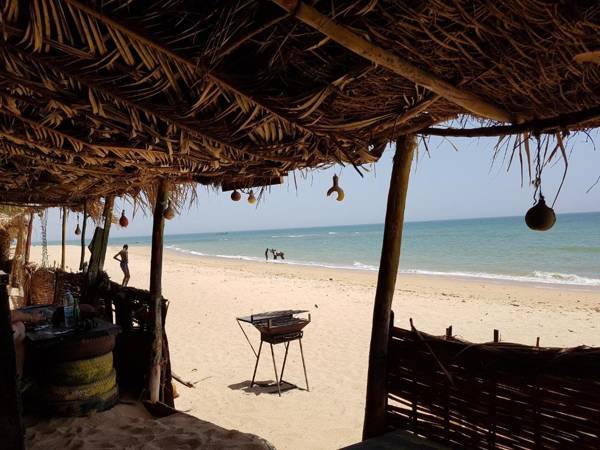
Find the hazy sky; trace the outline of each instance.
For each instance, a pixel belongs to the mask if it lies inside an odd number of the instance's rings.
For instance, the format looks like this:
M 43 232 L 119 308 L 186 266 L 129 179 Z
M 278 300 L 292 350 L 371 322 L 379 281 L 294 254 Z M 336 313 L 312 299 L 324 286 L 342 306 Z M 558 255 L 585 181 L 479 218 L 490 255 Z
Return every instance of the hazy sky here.
M 292 176 L 287 177 L 283 186 L 274 186 L 258 206 L 251 206 L 246 201 L 232 202 L 229 197 L 230 193 L 215 192 L 200 188 L 198 205 L 167 223 L 166 234 L 354 224 L 381 223 L 384 218 L 393 149 L 387 149 L 380 161 L 362 179 L 351 166 L 311 172 L 305 179 L 297 173 L 297 191 Z M 428 145 L 430 156 L 424 151 L 424 145 L 420 145 L 418 163 L 413 166 L 408 195 L 406 219 L 411 221 L 500 216 L 523 215 L 532 204 L 533 189 L 527 185 L 521 188 L 519 164 L 516 160 L 508 173 L 501 157 L 491 168 L 493 149 L 497 139 L 451 139 L 452 144 L 442 138 L 431 138 Z M 569 148 L 573 147 L 566 182 L 555 206 L 556 213 L 600 211 L 600 184 L 589 193 L 585 193 L 600 175 L 600 148 L 596 151 L 585 135 L 580 135 L 571 140 Z M 139 215 L 132 219 L 130 206 L 125 207 L 130 223 L 126 230 L 114 225 L 111 229 L 111 237 L 150 235 L 152 218 Z M 545 196 L 551 203 L 558 187 L 564 166 L 559 157 L 557 164 L 547 168 L 542 177 Z M 338 173 L 347 198 L 341 203 L 326 197 L 333 173 Z M 49 217 L 48 240 L 60 240 L 60 221 L 57 210 L 53 210 Z M 68 239 L 74 239 L 76 215 L 69 215 Z M 36 220 L 33 239 L 39 239 L 39 224 Z M 120 213 L 122 200 L 116 199 L 115 211 Z M 600 143 L 598 135 L 594 133 L 593 138 Z

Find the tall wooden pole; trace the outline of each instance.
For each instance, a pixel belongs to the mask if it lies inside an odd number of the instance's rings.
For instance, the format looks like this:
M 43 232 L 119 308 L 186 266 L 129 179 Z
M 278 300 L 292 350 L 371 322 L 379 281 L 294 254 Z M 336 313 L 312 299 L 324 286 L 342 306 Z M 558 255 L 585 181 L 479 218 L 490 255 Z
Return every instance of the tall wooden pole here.
M 389 336 L 391 308 L 399 264 L 406 197 L 411 166 L 416 145 L 416 137 L 411 135 L 401 137 L 397 140 L 388 197 L 383 241 L 374 306 L 370 349 L 363 440 L 382 434 L 386 431 L 385 412 L 387 401 L 386 374 L 386 366 Z
M 100 272 L 103 270 L 106 254 L 109 237 L 110 229 L 112 222 L 112 213 L 114 201 L 114 196 L 106 196 L 105 201 L 103 212 L 104 222 L 101 245 L 100 255 L 99 259 L 98 272 Z
M 87 201 L 85 201 L 83 207 L 83 217 L 81 237 L 81 250 L 79 270 L 82 271 L 84 267 L 85 259 L 85 239 L 86 235 L 87 215 Z
M 64 272 L 65 268 L 66 246 L 66 236 L 67 214 L 67 208 L 63 206 L 62 211 L 62 230 L 61 253 L 61 268 Z
M 28 226 L 26 244 L 24 262 L 25 260 L 25 264 L 29 263 L 32 238 L 32 229 L 33 223 L 34 213 L 32 210 L 29 215 Z
M 153 404 L 160 400 L 160 389 L 163 335 L 162 308 L 162 270 L 163 248 L 164 224 L 164 212 L 167 207 L 169 194 L 167 184 L 164 180 L 159 183 L 154 211 L 153 222 L 151 257 L 150 278 L 150 298 L 154 323 L 154 333 L 152 347 L 152 352 L 153 358 L 149 382 L 150 400 Z

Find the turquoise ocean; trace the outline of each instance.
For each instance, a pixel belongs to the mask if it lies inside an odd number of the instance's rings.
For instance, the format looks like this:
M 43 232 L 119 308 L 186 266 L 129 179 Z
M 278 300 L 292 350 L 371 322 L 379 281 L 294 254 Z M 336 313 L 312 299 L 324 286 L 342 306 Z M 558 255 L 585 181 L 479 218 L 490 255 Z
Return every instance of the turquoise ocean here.
M 530 231 L 524 223 L 523 217 L 510 217 L 420 222 L 409 222 L 405 224 L 400 268 L 402 273 L 463 277 L 588 286 L 600 286 L 600 213 L 561 214 L 552 230 L 543 233 Z M 361 225 L 232 232 L 165 235 L 165 248 L 185 254 L 254 261 L 265 261 L 265 248 L 273 248 L 285 253 L 285 261 L 269 261 L 273 263 L 373 271 L 378 269 L 384 224 Z M 112 246 L 127 243 L 131 246 L 150 244 L 150 237 L 111 239 Z

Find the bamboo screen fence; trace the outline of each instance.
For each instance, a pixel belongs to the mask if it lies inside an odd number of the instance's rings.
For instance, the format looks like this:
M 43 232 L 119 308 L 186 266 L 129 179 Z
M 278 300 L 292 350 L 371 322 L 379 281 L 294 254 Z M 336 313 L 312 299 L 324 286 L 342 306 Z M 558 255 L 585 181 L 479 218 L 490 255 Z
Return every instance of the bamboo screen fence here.
M 497 343 L 474 344 L 449 337 L 438 337 L 419 332 L 414 328 L 410 331 L 394 327 L 391 332 L 388 361 L 388 391 L 387 424 L 392 429 L 405 429 L 458 449 L 600 449 L 600 349 L 583 347 L 566 349 L 532 347 L 501 342 Z

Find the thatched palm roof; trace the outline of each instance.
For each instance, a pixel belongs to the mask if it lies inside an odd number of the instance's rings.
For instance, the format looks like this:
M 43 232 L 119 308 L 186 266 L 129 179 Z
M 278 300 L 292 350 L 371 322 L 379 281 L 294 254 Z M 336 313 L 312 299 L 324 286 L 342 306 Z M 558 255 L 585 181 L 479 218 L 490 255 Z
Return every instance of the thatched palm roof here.
M 110 194 L 132 194 L 164 177 L 180 183 L 265 185 L 277 182 L 291 170 L 318 167 L 340 162 L 357 166 L 378 160 L 387 142 L 406 132 L 441 133 L 431 126 L 469 113 L 484 122 L 507 122 L 497 133 L 562 131 L 597 126 L 600 122 L 600 6 L 593 0 L 496 2 L 430 0 L 426 1 L 358 0 L 314 1 L 311 6 L 294 0 L 31 0 L 4 0 L 0 11 L 0 201 L 53 204 L 72 203 Z

